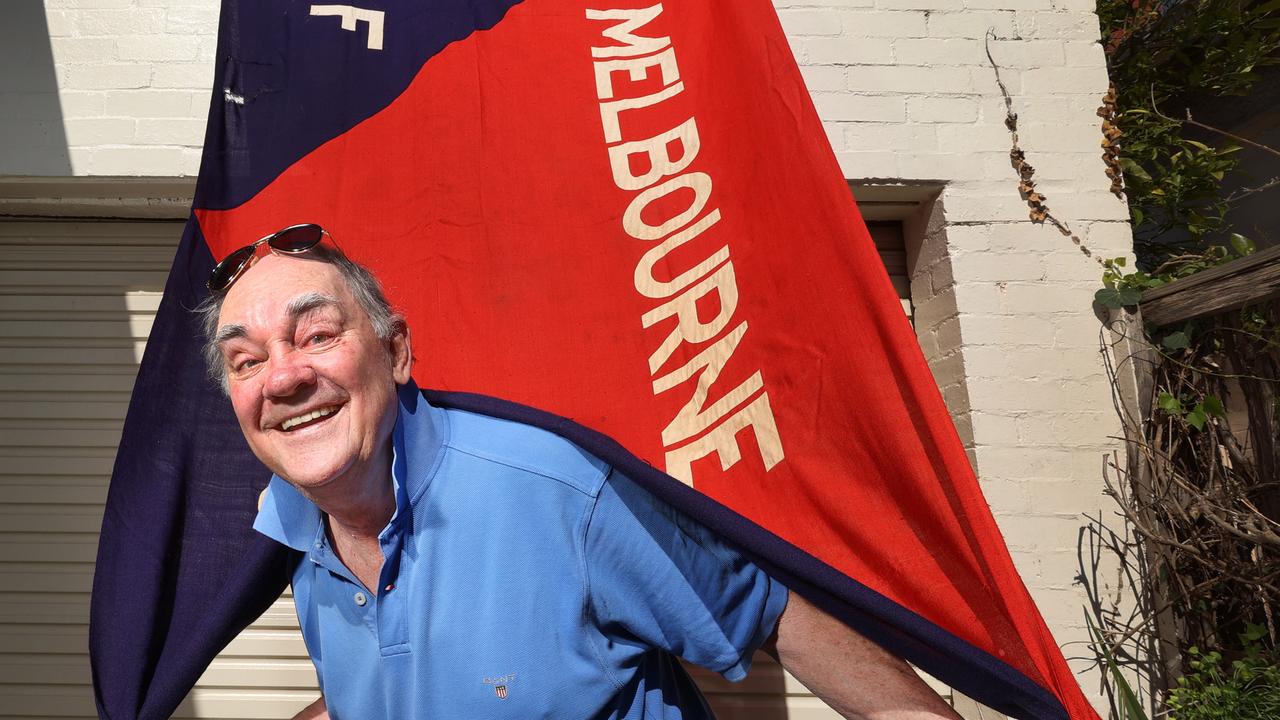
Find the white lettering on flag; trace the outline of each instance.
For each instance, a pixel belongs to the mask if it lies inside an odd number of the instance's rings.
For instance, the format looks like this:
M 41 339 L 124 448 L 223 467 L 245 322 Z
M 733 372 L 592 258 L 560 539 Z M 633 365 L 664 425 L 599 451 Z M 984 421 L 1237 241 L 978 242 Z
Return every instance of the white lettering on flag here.
M 614 97 L 612 73 L 625 70 L 629 73 L 631 82 L 636 83 L 647 78 L 647 70 L 652 67 L 660 67 L 664 86 L 669 86 L 680 79 L 673 49 L 669 47 L 655 56 L 596 62 L 594 65 L 598 97 L 602 100 L 608 100 Z
M 634 270 L 634 287 L 644 298 L 665 301 L 641 315 L 641 325 L 646 331 L 674 319 L 676 323 L 647 360 L 655 397 L 697 378 L 691 395 L 661 433 L 667 473 L 692 486 L 694 462 L 715 454 L 723 472 L 743 457 L 737 435 L 750 428 L 766 472 L 786 458 L 761 370 L 726 369 L 745 337 L 748 324 L 744 319 L 728 330 L 739 305 L 739 290 L 729 246 L 709 232 L 723 219 L 718 207 L 703 213 L 712 201 L 713 179 L 707 171 L 691 170 L 702 144 L 694 117 L 650 138 L 625 139 L 623 118 L 646 112 L 672 112 L 667 103 L 685 90 L 670 37 L 643 36 L 645 27 L 662 15 L 661 3 L 646 9 L 587 9 L 587 20 L 613 21 L 601 29 L 600 36 L 615 43 L 591 48 L 596 90 L 612 177 L 618 189 L 636 193 L 625 206 L 621 228 L 630 237 L 645 242 L 658 241 L 644 252 Z M 715 251 L 682 272 L 670 268 L 672 252 L 706 235 Z M 655 67 L 663 85 L 655 92 L 650 81 L 646 95 L 626 92 L 648 80 Z M 680 350 L 688 359 L 683 365 L 660 375 L 663 369 Z M 742 377 L 715 386 L 722 375 Z M 724 393 L 710 401 L 713 386 Z M 714 305 L 714 317 L 703 321 Z M 726 393 L 722 388 L 739 383 Z
M 689 227 L 672 235 L 646 251 L 637 265 L 634 278 L 636 290 L 646 297 L 657 299 L 667 298 L 679 292 L 729 259 L 729 246 L 723 246 L 696 266 L 682 273 L 670 281 L 666 282 L 658 280 L 654 275 L 655 266 L 660 262 L 665 262 L 669 253 L 689 241 L 696 238 L 720 220 L 721 216 L 719 209 L 715 209 Z
M 666 453 L 667 474 L 692 485 L 692 462 L 715 453 L 720 458 L 722 470 L 727 470 L 741 459 L 741 450 L 738 445 L 736 435 L 741 429 L 752 428 L 765 467 L 769 469 L 784 459 L 780 438 L 767 393 L 761 393 L 754 402 L 738 411 L 704 436 L 689 444 Z
M 686 225 L 701 212 L 709 199 L 712 183 L 710 176 L 702 172 L 692 172 L 673 177 L 659 185 L 652 186 L 644 190 L 633 199 L 624 212 L 623 222 L 624 230 L 634 238 L 642 240 L 654 240 L 659 239 Z M 664 220 L 658 225 L 649 224 L 642 217 L 643 212 L 654 202 L 666 197 L 683 188 L 693 189 L 693 198 L 689 207 L 672 217 Z
M 674 316 L 678 320 L 676 326 L 649 360 L 650 373 L 654 374 L 665 365 L 677 348 L 683 343 L 694 345 L 712 340 L 725 328 L 737 307 L 739 296 L 731 260 L 705 278 L 686 289 L 671 300 L 645 313 L 641 319 L 643 328 L 649 328 L 663 320 Z M 718 311 L 712 320 L 704 323 L 700 318 L 698 302 L 714 291 L 718 300 Z
M 674 175 L 686 169 L 694 160 L 700 149 L 700 143 L 694 119 L 690 118 L 678 127 L 646 140 L 623 142 L 608 148 L 613 178 L 618 187 L 625 190 L 637 190 L 650 186 L 659 178 Z M 631 172 L 631 158 L 642 155 L 647 157 L 649 169 L 642 175 L 638 176 Z M 669 149 L 670 144 L 678 141 L 681 148 L 681 156 L 673 161 Z
M 348 31 L 356 31 L 358 22 L 366 22 L 369 27 L 367 41 L 367 49 L 378 50 L 383 50 L 384 21 L 385 15 L 384 11 L 359 8 L 348 5 L 324 4 L 326 5 L 310 5 L 310 16 L 336 16 L 341 18 L 341 29 Z
M 649 8 L 635 9 L 586 10 L 586 18 L 592 20 L 618 20 L 622 21 L 605 28 L 602 32 L 602 36 L 623 44 L 619 46 L 595 47 L 591 49 L 592 56 L 597 58 L 616 57 L 633 57 L 648 54 L 662 49 L 671 43 L 669 37 L 651 38 L 634 36 L 634 31 L 655 19 L 663 10 L 661 2 Z

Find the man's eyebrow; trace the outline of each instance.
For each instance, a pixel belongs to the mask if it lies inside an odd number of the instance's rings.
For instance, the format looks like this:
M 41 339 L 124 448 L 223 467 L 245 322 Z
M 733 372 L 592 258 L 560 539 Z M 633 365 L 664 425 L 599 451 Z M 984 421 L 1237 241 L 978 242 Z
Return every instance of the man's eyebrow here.
M 213 338 L 213 345 L 220 346 L 224 343 L 230 340 L 247 336 L 247 330 L 245 326 L 238 324 L 230 324 L 222 326 L 218 329 Z
M 295 320 L 300 317 L 319 308 L 330 306 L 340 306 L 339 300 L 335 297 L 318 292 L 312 291 L 291 299 L 286 306 L 286 314 Z

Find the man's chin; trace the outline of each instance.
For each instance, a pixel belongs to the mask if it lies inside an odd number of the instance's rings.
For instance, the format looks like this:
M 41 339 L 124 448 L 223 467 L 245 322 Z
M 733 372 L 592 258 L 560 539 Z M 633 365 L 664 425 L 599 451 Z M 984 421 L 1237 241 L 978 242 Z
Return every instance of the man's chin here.
M 305 494 L 309 495 L 314 492 L 323 492 L 341 481 L 344 468 L 306 467 L 287 466 L 275 471 L 278 475 Z
M 254 451 L 260 460 L 277 475 L 300 489 L 325 487 L 335 482 L 354 465 L 355 459 L 350 453 L 338 451 L 338 447 L 346 445 L 341 440 L 328 437 L 322 440 L 309 439 L 305 442 L 270 442 L 273 438 L 264 438 L 260 452 Z
M 327 474 L 301 473 L 292 473 L 288 474 L 280 474 L 284 479 L 300 489 L 323 489 L 331 486 L 338 480 L 338 476 Z

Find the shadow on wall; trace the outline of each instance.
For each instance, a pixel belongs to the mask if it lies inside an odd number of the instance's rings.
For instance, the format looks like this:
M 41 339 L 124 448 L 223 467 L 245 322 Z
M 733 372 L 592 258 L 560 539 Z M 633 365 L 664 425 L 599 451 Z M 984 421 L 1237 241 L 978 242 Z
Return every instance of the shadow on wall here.
M 49 32 L 42 0 L 4 0 L 4 19 L 0 24 L 0 175 L 70 175 L 72 171 L 65 132 Z

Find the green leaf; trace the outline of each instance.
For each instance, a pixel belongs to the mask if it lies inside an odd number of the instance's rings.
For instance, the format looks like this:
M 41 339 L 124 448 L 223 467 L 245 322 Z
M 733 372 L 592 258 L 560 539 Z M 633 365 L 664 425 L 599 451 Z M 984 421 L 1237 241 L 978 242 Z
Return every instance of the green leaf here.
M 1131 159 L 1121 157 L 1117 162 L 1125 173 L 1132 176 L 1148 182 L 1152 182 L 1152 177 L 1148 172 Z
M 1216 396 L 1207 395 L 1198 407 L 1204 410 L 1208 415 L 1220 418 L 1225 417 L 1225 409 L 1222 403 Z
M 1167 392 L 1161 392 L 1158 399 L 1158 406 L 1167 413 L 1173 415 L 1181 415 L 1183 411 L 1181 403 L 1178 398 Z
M 1250 255 L 1256 251 L 1256 245 L 1252 240 L 1238 233 L 1232 233 L 1229 238 L 1232 247 L 1238 256 L 1243 257 Z
M 1269 635 L 1268 631 L 1266 627 L 1258 624 L 1250 623 L 1246 623 L 1246 631 L 1239 636 L 1244 644 L 1251 644 Z
M 1105 307 L 1116 309 L 1137 304 L 1141 298 L 1141 291 L 1131 288 L 1106 287 L 1097 291 L 1094 297 L 1094 302 Z
M 1141 225 L 1145 217 L 1143 212 L 1140 208 L 1134 207 L 1131 208 L 1132 224 L 1135 226 Z
M 1193 426 L 1197 430 L 1202 430 L 1208 419 L 1208 417 L 1201 405 L 1197 405 L 1191 412 L 1186 415 L 1187 422 Z
M 1180 350 L 1189 347 L 1190 343 L 1190 339 L 1184 331 L 1178 331 L 1165 336 L 1162 341 L 1162 345 L 1167 349 L 1172 350 Z

